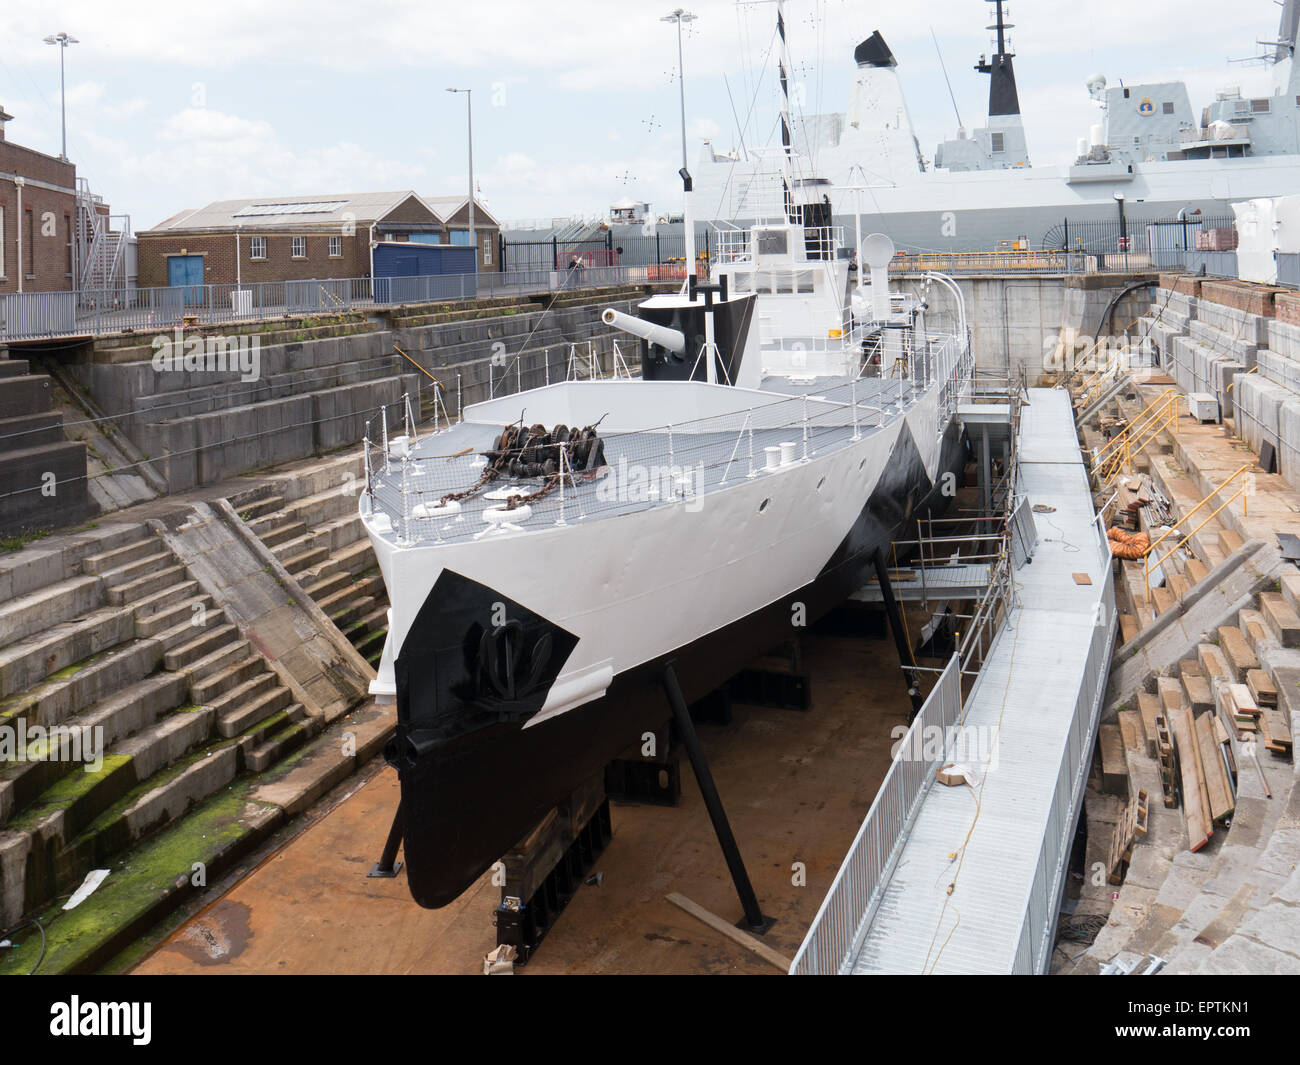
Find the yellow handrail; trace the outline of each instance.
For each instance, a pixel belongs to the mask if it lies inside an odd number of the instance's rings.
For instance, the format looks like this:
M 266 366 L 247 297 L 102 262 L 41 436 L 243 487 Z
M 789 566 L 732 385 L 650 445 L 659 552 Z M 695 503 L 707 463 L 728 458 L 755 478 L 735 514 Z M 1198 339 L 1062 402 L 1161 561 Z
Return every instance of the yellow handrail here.
M 1136 421 L 1126 429 L 1117 439 L 1120 443 L 1119 449 L 1094 462 L 1094 469 L 1101 489 L 1109 488 L 1125 468 L 1131 470 L 1134 455 L 1138 454 L 1162 432 L 1167 430 L 1176 433 L 1178 395 L 1172 390 L 1166 394 L 1166 400 L 1156 411 L 1154 417 Z
M 1157 548 L 1174 534 L 1175 530 L 1208 504 L 1234 480 L 1251 470 L 1256 463 L 1252 462 L 1242 466 L 1230 475 L 1195 507 L 1184 515 L 1153 543 L 1147 554 L 1144 569 L 1144 580 L 1147 603 L 1151 598 L 1150 579 L 1152 572 L 1185 546 L 1199 531 L 1238 498 L 1244 498 L 1242 515 L 1247 516 L 1250 481 L 1244 481 L 1239 489 L 1210 513 L 1206 518 L 1179 540 L 1177 544 L 1157 560 L 1152 562 Z
M 1126 468 L 1132 472 L 1134 455 L 1139 454 L 1163 432 L 1175 430 L 1177 417 L 1176 399 L 1168 405 L 1161 420 L 1150 423 L 1136 439 L 1127 439 L 1123 451 L 1116 454 L 1113 461 L 1108 464 L 1108 470 L 1102 484 L 1102 489 L 1109 488 Z
M 1167 412 L 1167 407 L 1172 399 L 1178 395 L 1177 389 L 1169 388 L 1155 399 L 1129 423 L 1121 433 L 1101 448 L 1094 460 L 1094 467 L 1102 462 L 1111 450 L 1122 445 L 1125 439 L 1141 431 L 1144 424 L 1153 421 Z

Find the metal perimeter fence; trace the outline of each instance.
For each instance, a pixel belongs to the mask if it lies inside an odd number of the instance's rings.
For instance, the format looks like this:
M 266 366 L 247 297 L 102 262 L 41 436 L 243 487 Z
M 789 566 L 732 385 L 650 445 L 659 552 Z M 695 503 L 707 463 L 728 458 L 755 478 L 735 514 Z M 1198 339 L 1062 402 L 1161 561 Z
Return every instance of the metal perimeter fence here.
M 492 273 L 439 275 L 408 277 L 322 279 L 251 283 L 0 294 L 0 341 L 99 335 L 127 331 L 167 329 L 184 325 L 208 325 L 316 314 L 330 314 L 431 302 L 555 293 L 649 282 L 682 280 L 686 274 L 683 267 L 578 267 L 563 270 L 537 269 Z

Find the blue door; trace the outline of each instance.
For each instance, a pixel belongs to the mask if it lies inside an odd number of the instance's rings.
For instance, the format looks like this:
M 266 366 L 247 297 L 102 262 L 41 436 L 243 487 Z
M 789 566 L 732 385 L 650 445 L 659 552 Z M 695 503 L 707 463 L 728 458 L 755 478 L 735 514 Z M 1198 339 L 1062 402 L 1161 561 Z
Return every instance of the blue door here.
M 204 260 L 202 256 L 194 255 L 174 255 L 168 257 L 168 286 L 174 288 L 181 288 L 185 290 L 183 298 L 187 305 L 199 305 L 203 304 Z

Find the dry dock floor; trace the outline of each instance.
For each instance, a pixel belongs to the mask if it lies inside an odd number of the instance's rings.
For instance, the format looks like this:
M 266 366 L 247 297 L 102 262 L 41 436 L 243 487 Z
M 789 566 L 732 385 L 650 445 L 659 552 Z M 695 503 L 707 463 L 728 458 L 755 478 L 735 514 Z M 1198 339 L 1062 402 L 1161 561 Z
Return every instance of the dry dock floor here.
M 486 875 L 452 905 L 438 911 L 421 910 L 408 895 L 405 879 L 368 879 L 365 875 L 381 851 L 399 791 L 395 772 L 385 767 L 172 933 L 133 970 L 142 973 L 360 973 L 480 973 L 483 955 L 496 944 L 491 912 L 501 896 Z M 805 638 L 804 651 L 812 682 L 813 706 L 808 713 L 737 705 L 731 725 L 699 725 L 700 735 L 764 912 L 778 921 L 762 941 L 788 958 L 794 956 L 888 767 L 892 729 L 906 725 L 909 704 L 891 641 L 815 634 Z M 665 900 L 676 891 L 732 923 L 742 915 L 691 771 L 683 754 L 681 803 L 674 808 L 611 803 L 614 835 L 591 871 L 604 873 L 601 885 L 583 885 L 522 973 L 778 973 L 777 969 Z M 908 621 L 914 633 L 921 613 L 913 606 Z M 807 871 L 802 887 L 797 862 Z

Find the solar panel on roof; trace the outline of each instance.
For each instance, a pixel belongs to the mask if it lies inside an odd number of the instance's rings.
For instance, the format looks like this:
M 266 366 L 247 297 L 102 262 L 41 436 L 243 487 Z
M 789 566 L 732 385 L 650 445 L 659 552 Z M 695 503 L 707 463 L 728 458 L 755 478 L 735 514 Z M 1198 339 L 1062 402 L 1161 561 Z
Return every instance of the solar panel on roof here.
M 243 217 L 266 216 L 289 214 L 329 214 L 346 205 L 348 201 L 328 201 L 258 204 L 249 205 L 233 213 L 231 217 Z

